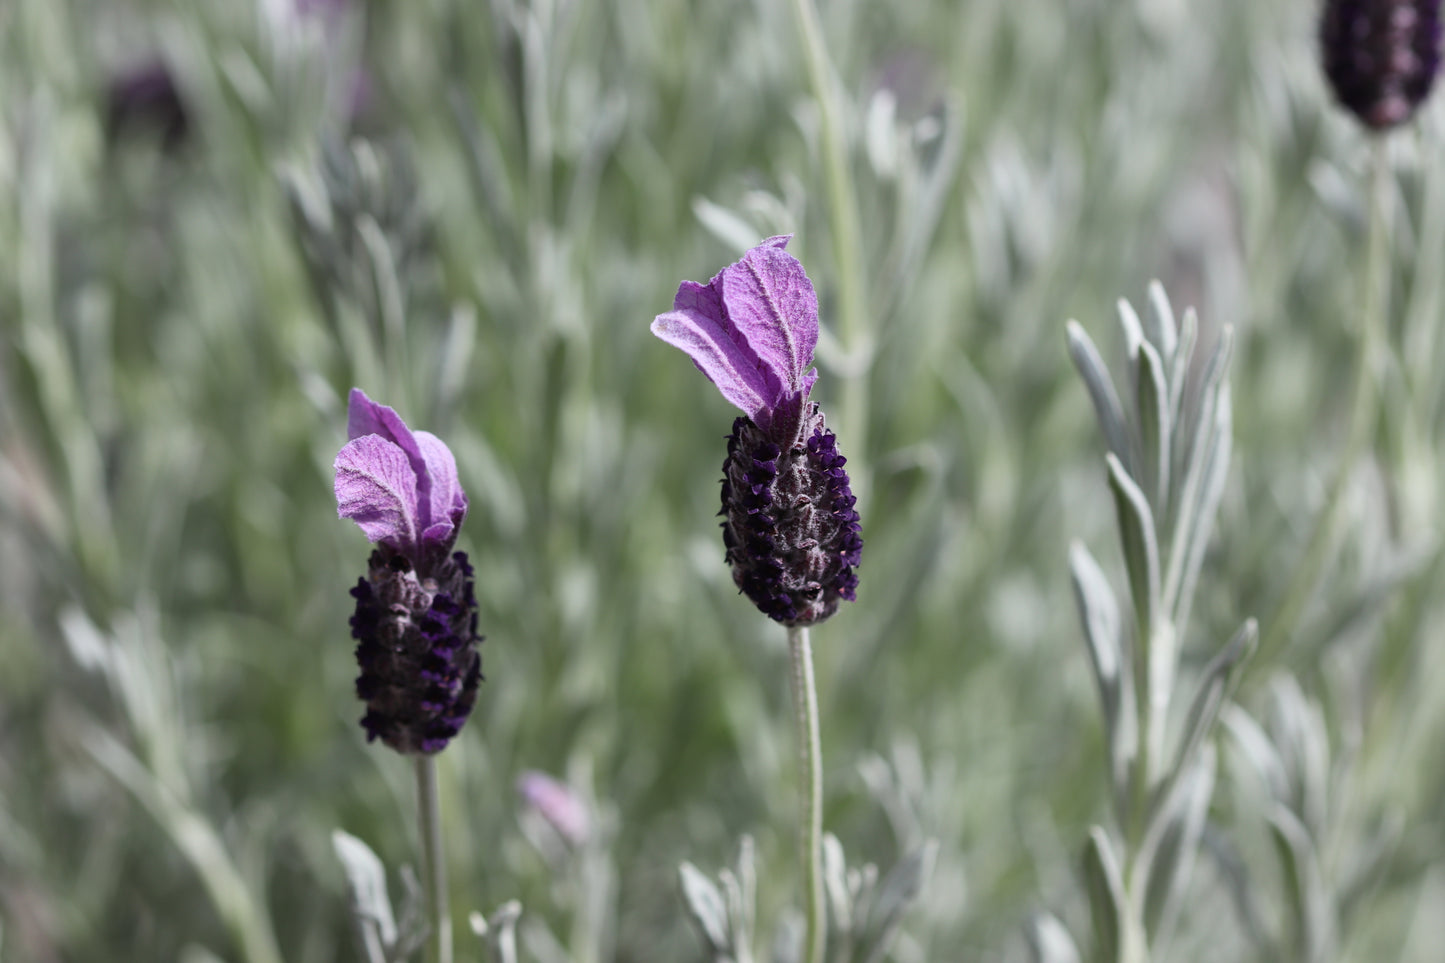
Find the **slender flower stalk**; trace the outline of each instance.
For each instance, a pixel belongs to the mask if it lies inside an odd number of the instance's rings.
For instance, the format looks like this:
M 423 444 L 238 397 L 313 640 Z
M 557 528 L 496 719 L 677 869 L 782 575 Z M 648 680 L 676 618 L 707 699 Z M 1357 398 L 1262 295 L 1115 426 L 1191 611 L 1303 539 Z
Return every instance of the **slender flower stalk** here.
M 862 546 L 860 523 L 843 458 L 817 404 L 807 399 L 818 373 L 811 367 L 818 334 L 817 296 L 801 264 L 784 250 L 789 236 L 767 239 L 704 285 L 685 280 L 679 287 L 672 311 L 656 317 L 651 328 L 659 338 L 684 350 L 727 399 L 746 414 L 735 420 L 723 466 L 722 505 L 724 546 L 736 586 L 768 617 L 788 627 L 792 687 L 796 713 L 802 790 L 800 847 L 807 927 L 805 963 L 822 963 L 826 930 L 821 863 L 822 774 L 818 712 L 808 627 L 832 616 L 842 601 L 854 599 Z
M 433 963 L 453 963 L 453 945 L 446 880 L 445 860 L 441 842 L 439 798 L 435 758 L 430 755 L 418 755 L 415 760 L 418 797 L 418 815 L 423 858 L 424 885 L 429 913 L 428 958 Z
M 808 627 L 791 627 L 788 632 L 791 683 L 796 715 L 801 792 L 800 825 L 802 829 L 800 840 L 801 864 L 804 874 L 806 930 L 803 963 L 823 963 L 826 920 L 822 871 L 822 779 L 819 717 Z

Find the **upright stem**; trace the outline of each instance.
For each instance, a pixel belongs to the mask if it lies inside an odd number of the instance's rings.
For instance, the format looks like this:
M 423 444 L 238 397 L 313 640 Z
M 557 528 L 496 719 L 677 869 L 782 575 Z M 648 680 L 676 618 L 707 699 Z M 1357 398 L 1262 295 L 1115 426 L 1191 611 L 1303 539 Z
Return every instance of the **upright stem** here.
M 806 941 L 802 963 L 823 963 L 826 934 L 826 921 L 821 863 L 822 783 L 820 734 L 816 691 L 808 627 L 791 627 L 788 631 L 791 682 L 797 726 L 801 791 L 801 816 L 800 851 L 805 889 Z
M 424 882 L 430 925 L 427 957 L 430 963 L 453 963 L 452 936 L 447 894 L 445 860 L 441 846 L 438 784 L 434 756 L 422 755 L 416 758 L 419 826 L 422 846 Z
M 1371 441 L 1378 417 L 1379 395 L 1378 374 L 1385 346 L 1385 319 L 1388 303 L 1388 194 L 1390 179 L 1387 142 L 1382 136 L 1374 139 L 1370 158 L 1371 178 L 1367 257 L 1362 291 L 1358 357 L 1346 443 L 1306 551 L 1286 594 L 1262 642 L 1256 661 L 1275 659 L 1291 639 L 1302 611 L 1312 596 L 1339 527 L 1346 488 L 1353 469 Z

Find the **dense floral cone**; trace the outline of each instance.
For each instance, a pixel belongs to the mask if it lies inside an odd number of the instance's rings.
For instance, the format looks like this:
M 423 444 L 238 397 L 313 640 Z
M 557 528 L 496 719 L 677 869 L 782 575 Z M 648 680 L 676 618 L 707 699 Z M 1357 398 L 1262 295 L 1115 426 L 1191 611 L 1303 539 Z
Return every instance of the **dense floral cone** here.
M 1371 129 L 1383 130 L 1408 121 L 1428 95 L 1439 68 L 1441 43 L 1440 0 L 1326 0 L 1320 30 L 1323 67 L 1338 100 Z
M 766 616 L 790 626 L 815 624 L 834 614 L 841 600 L 854 600 L 858 580 L 854 570 L 861 560 L 862 538 L 843 456 L 816 405 L 811 405 L 801 440 L 784 450 L 748 418 L 736 418 L 723 468 L 722 503 L 724 542 L 735 583 Z
M 429 754 L 440 751 L 460 731 L 474 704 L 481 675 L 473 570 L 464 553 L 452 551 L 468 505 L 449 448 L 426 431 L 412 432 L 392 409 L 373 403 L 360 390 L 351 391 L 348 431 L 350 440 L 337 456 L 335 489 L 340 517 L 353 519 L 377 546 L 370 558 L 368 574 L 350 592 L 357 601 L 351 624 L 360 670 L 355 689 L 368 708 L 361 722 L 370 741 L 378 739 L 399 752 Z
M 356 693 L 368 706 L 361 723 L 370 741 L 378 738 L 398 752 L 431 754 L 440 751 L 460 731 L 474 704 L 481 675 L 473 571 L 464 552 L 456 552 L 421 576 L 404 556 L 380 548 L 371 555 L 369 577 L 361 579 L 351 593 L 357 602 L 351 624 L 361 673 L 356 682 Z

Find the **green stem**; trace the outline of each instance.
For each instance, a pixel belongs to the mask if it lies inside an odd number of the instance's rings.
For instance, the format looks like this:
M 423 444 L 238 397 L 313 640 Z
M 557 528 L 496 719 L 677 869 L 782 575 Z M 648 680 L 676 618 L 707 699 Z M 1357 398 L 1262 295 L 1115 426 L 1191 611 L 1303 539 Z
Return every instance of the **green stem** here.
M 416 775 L 418 795 L 418 814 L 422 848 L 424 881 L 430 925 L 427 943 L 429 963 L 452 963 L 452 936 L 447 894 L 445 860 L 441 846 L 439 798 L 436 766 L 434 756 L 422 755 L 416 758 Z
M 806 941 L 802 963 L 821 963 L 824 957 L 826 921 L 821 863 L 822 781 L 819 717 L 808 627 L 790 627 L 788 631 L 791 682 L 797 726 L 801 791 L 801 819 L 800 850 L 805 889 Z
M 819 106 L 821 146 L 831 222 L 838 292 L 839 339 L 844 355 L 840 422 L 847 430 L 853 450 L 860 454 L 860 461 L 854 462 L 852 488 L 861 505 L 868 486 L 860 463 L 866 444 L 868 401 L 868 376 L 873 352 L 867 319 L 868 307 L 864 281 L 865 274 L 859 215 L 841 114 L 840 95 L 813 0 L 795 0 L 794 9 L 813 92 Z
M 1377 137 L 1372 145 L 1368 241 L 1359 335 L 1358 363 L 1346 443 L 1321 512 L 1301 562 L 1256 656 L 1256 664 L 1267 664 L 1277 658 L 1293 636 L 1301 614 L 1314 593 L 1340 526 L 1345 491 L 1354 468 L 1370 443 L 1378 417 L 1379 399 L 1378 373 L 1383 359 L 1388 295 L 1388 195 L 1390 176 L 1386 140 Z

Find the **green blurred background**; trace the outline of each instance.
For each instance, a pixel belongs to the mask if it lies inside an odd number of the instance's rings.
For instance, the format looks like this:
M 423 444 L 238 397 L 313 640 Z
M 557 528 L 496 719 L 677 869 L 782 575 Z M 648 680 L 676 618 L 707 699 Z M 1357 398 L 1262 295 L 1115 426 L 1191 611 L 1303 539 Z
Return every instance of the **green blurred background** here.
M 817 389 L 863 496 L 865 550 L 858 601 L 817 632 L 829 828 L 854 860 L 889 864 L 925 836 L 942 843 L 937 866 L 894 960 L 1025 960 L 1024 921 L 1047 908 L 1089 943 L 1076 859 L 1089 825 L 1107 815 L 1101 727 L 1064 561 L 1070 539 L 1083 539 L 1120 584 L 1121 568 L 1096 428 L 1063 346 L 1069 316 L 1117 360 L 1116 298 L 1143 302 L 1150 278 L 1200 312 L 1204 345 L 1235 324 L 1235 464 L 1183 656 L 1194 669 L 1250 614 L 1267 630 L 1318 512 L 1344 429 L 1364 242 L 1366 137 L 1331 104 L 1315 64 L 1312 2 L 1049 0 L 821 4 L 828 78 L 821 101 L 791 5 L 733 0 L 115 2 L 4 0 L 0 29 L 0 956 L 17 961 L 264 959 L 244 931 L 298 962 L 357 959 L 332 829 L 360 836 L 398 873 L 416 858 L 410 766 L 362 737 L 347 620 L 368 545 L 335 511 L 330 477 L 353 384 L 449 442 L 473 506 L 460 542 L 476 564 L 487 679 L 473 719 L 440 764 L 455 916 L 521 898 L 527 958 L 548 961 L 703 959 L 676 888 L 676 864 L 725 865 L 743 833 L 758 840 L 764 933 L 795 903 L 793 758 L 783 633 L 735 595 L 714 518 L 730 408 L 683 357 L 647 332 L 682 278 L 705 280 L 761 237 L 788 231 L 820 294 L 824 327 Z M 1375 447 L 1351 481 L 1344 533 L 1292 646 L 1249 669 L 1241 705 L 1265 713 L 1274 672 L 1291 672 L 1318 713 L 1332 756 L 1323 878 L 1348 875 L 1353 852 L 1393 826 L 1384 857 L 1338 918 L 1339 958 L 1437 960 L 1445 925 L 1440 569 L 1434 539 L 1441 474 L 1445 110 L 1437 103 L 1394 141 L 1391 349 Z M 1287 930 L 1286 875 L 1251 847 L 1228 750 L 1187 919 L 1168 959 L 1276 959 L 1266 932 Z M 528 768 L 568 777 L 596 807 L 597 839 L 581 854 L 543 853 L 522 831 L 514 782 Z M 174 97 L 136 94 L 137 69 L 163 70 Z M 463 927 L 459 958 L 483 957 Z

